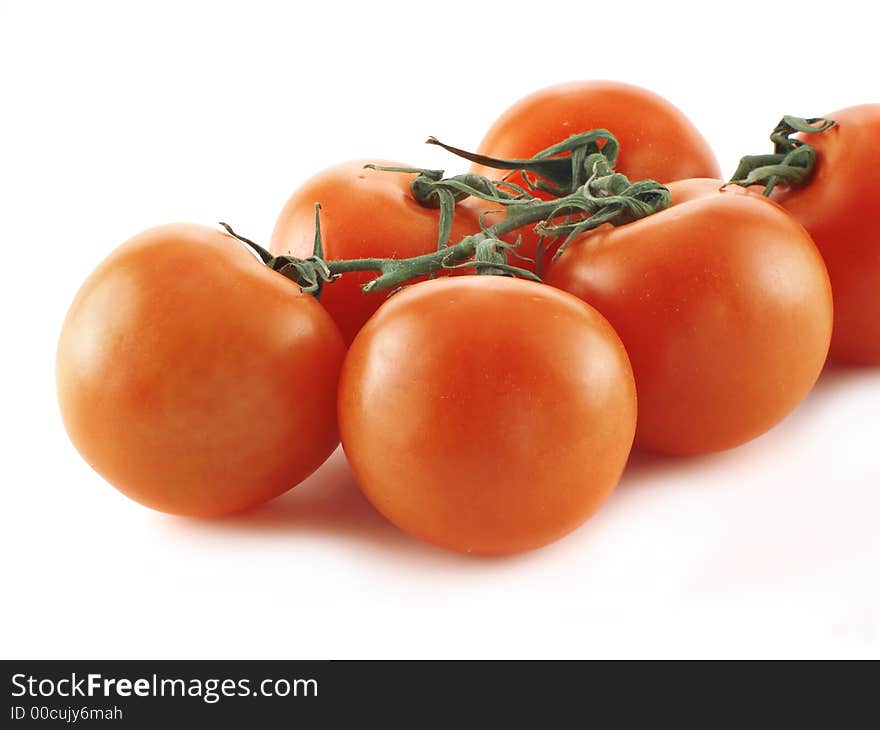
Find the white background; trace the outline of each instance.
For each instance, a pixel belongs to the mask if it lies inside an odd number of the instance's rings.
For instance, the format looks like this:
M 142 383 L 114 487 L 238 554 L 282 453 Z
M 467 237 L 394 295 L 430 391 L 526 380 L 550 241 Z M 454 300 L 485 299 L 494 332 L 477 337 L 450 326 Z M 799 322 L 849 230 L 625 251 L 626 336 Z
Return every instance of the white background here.
M 864 17 L 871 4 L 839 2 L 798 8 L 788 31 L 784 13 L 765 2 L 613 4 L 569 3 L 361 3 L 151 2 L 0 2 L 0 155 L 2 259 L 2 461 L 0 653 L 5 658 L 175 658 L 880 656 L 880 488 L 880 369 L 832 368 L 801 407 L 773 432 L 733 452 L 695 459 L 662 459 L 636 454 L 618 490 L 597 517 L 566 539 L 539 551 L 506 559 L 468 559 L 418 543 L 383 521 L 359 496 L 339 452 L 310 480 L 268 506 L 232 519 L 196 521 L 164 516 L 129 502 L 90 471 L 65 437 L 54 397 L 54 349 L 64 312 L 83 278 L 112 247 L 144 228 L 171 220 L 232 221 L 240 232 L 267 243 L 278 210 L 295 187 L 317 169 L 348 158 L 373 156 L 462 171 L 456 160 L 421 143 L 430 134 L 473 148 L 495 116 L 523 94 L 558 81 L 606 77 L 640 84 L 664 95 L 685 111 L 713 144 L 727 174 L 741 153 L 767 150 L 766 136 L 783 112 L 811 116 L 856 103 L 877 102 L 875 19 Z

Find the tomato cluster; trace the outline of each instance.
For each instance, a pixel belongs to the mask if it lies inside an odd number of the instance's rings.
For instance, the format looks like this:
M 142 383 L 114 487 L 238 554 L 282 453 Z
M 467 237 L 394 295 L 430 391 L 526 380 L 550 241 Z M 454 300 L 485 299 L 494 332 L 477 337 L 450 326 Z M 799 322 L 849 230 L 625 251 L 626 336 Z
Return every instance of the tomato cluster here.
M 525 98 L 502 115 L 480 144 L 471 172 L 450 179 L 395 163 L 357 160 L 331 167 L 309 180 L 287 200 L 267 250 L 229 233 L 198 225 L 167 225 L 140 233 L 113 252 L 82 285 L 65 320 L 57 353 L 58 395 L 64 422 L 77 449 L 98 472 L 129 497 L 157 510 L 191 516 L 227 514 L 264 502 L 293 487 L 321 465 L 340 441 L 363 494 L 393 523 L 420 539 L 463 553 L 504 554 L 538 547 L 569 533 L 596 511 L 615 487 L 633 446 L 670 454 L 699 454 L 735 447 L 770 429 L 801 401 L 819 377 L 827 356 L 880 365 L 880 223 L 871 206 L 880 186 L 880 104 L 855 107 L 832 114 L 822 132 L 803 126 L 791 139 L 775 137 L 779 157 L 735 185 L 725 184 L 708 144 L 681 112 L 656 94 L 619 83 L 589 82 L 552 87 Z M 796 156 L 807 163 L 786 179 L 783 167 Z

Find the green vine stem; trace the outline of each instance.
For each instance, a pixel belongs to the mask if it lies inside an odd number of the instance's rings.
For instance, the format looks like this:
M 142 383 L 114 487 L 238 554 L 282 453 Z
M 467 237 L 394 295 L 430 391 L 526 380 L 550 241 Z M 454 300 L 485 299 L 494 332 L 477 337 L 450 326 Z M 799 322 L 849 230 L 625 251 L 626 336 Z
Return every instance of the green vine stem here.
M 836 126 L 836 121 L 824 118 L 805 118 L 785 116 L 777 125 L 770 137 L 774 145 L 774 154 L 743 156 L 729 183 L 746 187 L 762 183 L 765 187 L 763 194 L 768 197 L 779 183 L 793 186 L 802 185 L 809 180 L 816 160 L 816 149 L 802 140 L 794 139 L 790 136 L 796 133 L 816 134 Z
M 463 150 L 446 144 L 433 137 L 428 138 L 427 143 L 439 146 L 455 155 L 484 166 L 514 172 L 520 172 L 529 189 L 542 191 L 558 197 L 570 194 L 585 183 L 592 171 L 586 161 L 589 156 L 601 153 L 612 167 L 616 164 L 619 151 L 619 143 L 612 133 L 604 129 L 597 129 L 572 136 L 539 152 L 529 159 L 509 159 L 495 158 Z M 529 173 L 540 177 L 533 180 Z
M 472 173 L 444 179 L 442 171 L 413 168 L 374 168 L 394 172 L 416 173 L 410 187 L 417 200 L 430 207 L 451 206 L 445 231 L 440 232 L 437 251 L 406 259 L 372 258 L 344 260 L 324 260 L 319 215 L 320 206 L 316 204 L 316 233 L 312 257 L 301 258 L 285 255 L 274 256 L 260 245 L 239 235 L 227 223 L 220 224 L 229 234 L 253 249 L 265 264 L 299 284 L 303 291 L 319 296 L 323 285 L 351 272 L 374 272 L 377 276 L 363 286 L 363 291 L 395 291 L 414 279 L 432 276 L 444 270 L 473 267 L 477 274 L 506 275 L 541 281 L 538 275 L 508 263 L 508 254 L 516 255 L 516 245 L 504 242 L 501 238 L 531 225 L 542 236 L 564 239 L 555 255 L 559 256 L 574 237 L 605 224 L 621 225 L 643 218 L 669 206 L 671 193 L 662 185 L 649 179 L 633 183 L 612 168 L 617 152 L 617 140 L 606 130 L 595 130 L 571 138 L 538 154 L 569 152 L 571 157 L 554 158 L 548 169 L 559 170 L 557 159 L 566 165 L 568 176 L 556 175 L 560 185 L 578 185 L 566 195 L 547 201 L 531 196 L 525 189 L 503 181 L 494 181 Z M 453 245 L 447 245 L 455 203 L 469 196 L 475 196 L 502 206 L 504 218 Z M 539 158 L 537 168 L 525 159 L 532 171 L 551 161 Z

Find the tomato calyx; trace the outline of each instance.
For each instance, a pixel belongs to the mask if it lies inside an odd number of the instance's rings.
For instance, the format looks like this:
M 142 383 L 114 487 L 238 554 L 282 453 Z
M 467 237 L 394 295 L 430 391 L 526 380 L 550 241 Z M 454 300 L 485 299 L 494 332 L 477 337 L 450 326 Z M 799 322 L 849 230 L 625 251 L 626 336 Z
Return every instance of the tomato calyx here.
M 467 173 L 444 179 L 444 171 L 419 168 L 383 166 L 368 164 L 365 168 L 386 172 L 416 174 L 409 186 L 412 196 L 421 206 L 440 210 L 437 250 L 443 250 L 448 244 L 451 235 L 455 204 L 469 197 L 475 197 L 504 206 L 531 197 L 527 191 L 513 184 L 494 181 L 473 173 Z
M 836 126 L 836 121 L 820 117 L 812 118 L 803 118 L 791 116 L 784 116 L 771 133 L 770 138 L 774 145 L 774 154 L 743 156 L 729 183 L 746 187 L 759 184 L 765 185 L 763 194 L 769 197 L 778 183 L 793 186 L 803 185 L 809 181 L 816 159 L 816 149 L 802 140 L 790 138 L 795 133 L 817 134 Z
M 329 283 L 339 277 L 331 272 L 323 257 L 320 229 L 320 204 L 315 205 L 315 242 L 312 256 L 304 259 L 288 256 L 273 256 L 267 249 L 253 241 L 240 235 L 228 224 L 224 222 L 218 222 L 228 234 L 246 245 L 255 252 L 266 266 L 290 279 L 299 285 L 303 293 L 311 294 L 319 299 L 324 283 Z
M 578 193 L 556 201 L 557 207 L 548 218 L 536 225 L 535 230 L 543 237 L 557 238 L 566 236 L 553 255 L 554 261 L 560 257 L 570 242 L 576 237 L 607 223 L 619 226 L 644 218 L 669 206 L 671 202 L 669 190 L 655 181 L 645 180 L 631 183 L 625 175 L 615 172 L 608 160 L 602 153 L 595 153 L 587 157 L 584 165 L 593 171 Z M 554 222 L 559 216 L 565 216 L 564 222 Z M 572 219 L 572 213 L 581 215 Z
M 474 173 L 445 178 L 442 170 L 367 165 L 373 169 L 395 173 L 415 174 L 409 189 L 420 204 L 442 210 L 437 251 L 405 259 L 375 258 L 328 260 L 323 257 L 320 222 L 320 203 L 315 207 L 315 239 L 312 256 L 305 258 L 283 255 L 274 256 L 260 245 L 235 233 L 229 225 L 221 223 L 226 232 L 251 248 L 267 266 L 297 283 L 304 292 L 319 297 L 323 286 L 350 272 L 374 272 L 377 276 L 363 286 L 363 292 L 396 291 L 413 280 L 433 276 L 445 270 L 473 267 L 477 274 L 512 276 L 540 282 L 540 265 L 547 240 L 557 246 L 557 258 L 574 237 L 605 224 L 624 225 L 669 207 L 671 197 L 668 188 L 650 179 L 631 183 L 626 176 L 613 170 L 619 143 L 608 130 L 594 130 L 573 136 L 539 153 L 531 160 L 497 161 L 516 165 L 515 170 L 547 173 L 560 184 L 542 186 L 543 181 L 523 177 L 532 190 L 555 191 L 556 199 L 546 200 L 531 195 L 529 190 L 505 181 L 494 181 Z M 448 244 L 456 203 L 472 196 L 500 205 L 504 218 L 455 244 Z M 542 239 L 538 252 L 538 274 L 511 264 L 508 256 L 529 260 L 517 254 L 518 243 L 507 243 L 503 238 L 531 225 Z M 456 153 L 461 152 L 432 138 L 428 140 Z

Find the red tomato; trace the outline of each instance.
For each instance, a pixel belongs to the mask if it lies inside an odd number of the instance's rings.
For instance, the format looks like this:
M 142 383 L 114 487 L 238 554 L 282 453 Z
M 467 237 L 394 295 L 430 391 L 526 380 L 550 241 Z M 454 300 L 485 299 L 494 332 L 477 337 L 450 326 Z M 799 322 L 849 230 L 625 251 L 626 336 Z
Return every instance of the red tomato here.
M 771 201 L 733 189 L 719 193 L 720 180 L 672 182 L 669 186 L 675 206 L 620 228 L 603 227 L 574 241 L 550 270 L 546 282 L 575 294 L 597 308 L 618 332 L 631 358 L 639 397 L 639 418 L 635 443 L 647 449 L 676 454 L 712 452 L 741 444 L 769 429 L 797 405 L 814 384 L 824 364 L 831 334 L 832 314 L 830 285 L 821 257 L 806 232 L 792 217 Z
M 274 255 L 287 254 L 302 257 L 309 257 L 313 250 L 315 227 L 315 202 L 321 203 L 321 225 L 324 255 L 329 260 L 364 258 L 408 258 L 437 250 L 439 211 L 419 204 L 412 195 L 408 186 L 415 175 L 365 169 L 364 165 L 370 162 L 383 166 L 407 167 L 400 163 L 384 161 L 352 160 L 327 169 L 315 175 L 294 192 L 283 208 L 272 235 L 270 250 Z M 363 325 L 388 296 L 387 292 L 362 293 L 361 287 L 377 275 L 370 272 L 348 274 L 325 287 L 320 300 L 339 327 L 346 342 L 350 343 Z M 483 209 L 478 202 L 467 201 L 456 206 L 450 243 L 455 244 L 465 236 L 480 231 L 478 212 Z
M 526 158 L 577 133 L 603 128 L 612 132 L 621 144 L 616 170 L 633 180 L 650 179 L 663 183 L 697 177 L 720 177 L 720 171 L 716 158 L 705 140 L 681 111 L 660 96 L 639 87 L 612 81 L 582 81 L 548 87 L 523 98 L 501 115 L 487 132 L 478 148 L 480 154 L 504 158 Z M 488 176 L 497 175 L 498 171 L 477 166 L 475 170 Z
M 575 529 L 601 505 L 617 483 L 632 444 L 636 411 L 634 386 L 627 356 L 616 334 L 597 312 L 568 294 L 534 282 L 494 276 L 459 276 L 419 283 L 392 297 L 363 328 L 348 352 L 340 382 L 339 415 L 343 446 L 361 488 L 377 509 L 402 529 L 419 538 L 456 551 L 480 554 L 505 554 L 539 547 Z
M 834 293 L 834 330 L 831 343 L 831 356 L 841 360 L 880 365 L 880 215 L 876 212 L 880 193 L 880 103 L 847 108 L 826 116 L 838 122 L 836 127 L 817 134 L 799 136 L 817 149 L 818 155 L 812 178 L 805 186 L 778 189 L 772 194 L 809 232 L 825 260 Z
M 660 96 L 639 87 L 612 81 L 582 81 L 553 86 L 538 91 L 520 100 L 500 116 L 485 135 L 477 150 L 481 154 L 497 158 L 527 158 L 577 133 L 602 128 L 612 131 L 621 145 L 616 169 L 634 181 L 648 179 L 663 183 L 694 177 L 720 177 L 721 173 L 716 158 L 706 141 L 681 111 Z M 520 254 L 535 259 L 539 239 L 530 228 L 524 231 Z M 471 170 L 491 178 L 503 177 L 505 172 L 475 164 Z M 522 178 L 515 174 L 510 180 L 522 184 Z M 550 197 L 542 192 L 539 197 Z
M 64 322 L 57 354 L 57 386 L 62 415 L 71 440 L 87 462 L 112 484 L 132 499 L 155 509 L 176 514 L 202 516 L 234 512 L 275 497 L 300 482 L 327 458 L 338 443 L 335 413 L 337 381 L 345 349 L 337 328 L 319 303 L 291 282 L 262 264 L 239 241 L 205 226 L 179 224 L 156 227 L 136 236 L 118 248 L 89 276 L 77 295 Z

